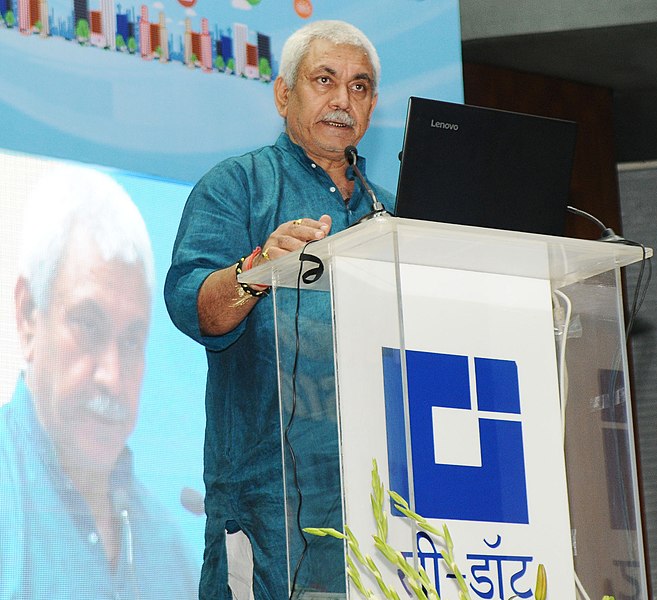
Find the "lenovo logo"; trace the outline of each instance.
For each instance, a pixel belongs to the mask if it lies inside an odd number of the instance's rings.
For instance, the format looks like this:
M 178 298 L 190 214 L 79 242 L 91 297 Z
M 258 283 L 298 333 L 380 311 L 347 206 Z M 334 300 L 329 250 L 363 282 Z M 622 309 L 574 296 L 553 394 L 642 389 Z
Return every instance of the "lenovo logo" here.
M 435 121 L 432 118 L 431 123 L 431 127 L 435 128 L 451 130 L 456 131 L 459 129 L 459 125 L 455 123 L 449 123 L 445 122 Z

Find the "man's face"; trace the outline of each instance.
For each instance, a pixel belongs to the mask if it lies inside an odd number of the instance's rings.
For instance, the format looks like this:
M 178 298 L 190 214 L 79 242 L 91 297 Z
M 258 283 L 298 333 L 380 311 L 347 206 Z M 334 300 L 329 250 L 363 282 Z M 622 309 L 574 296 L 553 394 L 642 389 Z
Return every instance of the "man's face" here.
M 278 112 L 287 120 L 287 131 L 293 141 L 302 147 L 310 157 L 317 161 L 344 161 L 344 148 L 349 145 L 357 145 L 367 129 L 378 97 L 372 92 L 373 69 L 367 56 L 362 49 L 348 45 L 336 45 L 326 40 L 317 39 L 312 42 L 307 54 L 300 64 L 297 82 L 291 91 L 279 77 L 275 84 L 275 95 Z
M 27 383 L 33 395 L 38 418 L 53 440 L 65 467 L 110 471 L 135 425 L 144 365 L 144 353 L 150 316 L 150 299 L 141 264 L 125 264 L 119 260 L 103 261 L 94 243 L 83 234 L 73 237 L 53 284 L 49 308 L 43 312 L 33 307 L 30 318 L 23 323 L 31 329 L 22 333 L 28 369 Z

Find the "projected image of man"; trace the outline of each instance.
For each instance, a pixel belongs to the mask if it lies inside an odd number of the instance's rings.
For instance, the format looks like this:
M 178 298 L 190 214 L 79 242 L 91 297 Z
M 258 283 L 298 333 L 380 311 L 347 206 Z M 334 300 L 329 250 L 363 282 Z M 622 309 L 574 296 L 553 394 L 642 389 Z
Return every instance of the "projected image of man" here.
M 39 185 L 25 215 L 25 236 L 15 294 L 16 321 L 24 364 L 11 401 L 0 410 L 0 600 L 17 598 L 58 600 L 108 598 L 137 599 L 196 598 L 197 572 L 166 512 L 133 477 L 132 452 L 126 444 L 137 419 L 151 309 L 153 258 L 146 226 L 127 193 L 111 177 L 90 169 L 68 167 L 55 170 Z

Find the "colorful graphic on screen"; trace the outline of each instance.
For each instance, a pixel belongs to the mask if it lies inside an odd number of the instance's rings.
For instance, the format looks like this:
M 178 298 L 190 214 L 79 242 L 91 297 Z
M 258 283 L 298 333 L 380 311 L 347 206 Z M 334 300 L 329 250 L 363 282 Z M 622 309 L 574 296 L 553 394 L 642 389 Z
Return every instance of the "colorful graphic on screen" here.
M 0 83 L 0 119 L 3 124 L 3 148 L 76 160 L 192 182 L 223 158 L 274 143 L 284 125 L 274 106 L 272 83 L 278 72 L 283 43 L 293 31 L 314 19 L 342 19 L 360 27 L 377 48 L 383 69 L 377 108 L 368 133 L 359 146 L 360 154 L 368 158 L 368 174 L 391 191 L 395 191 L 408 97 L 412 95 L 458 102 L 463 100 L 458 0 L 364 0 L 337 4 L 328 0 L 160 0 L 153 2 L 102 0 L 0 0 L 0 56 L 4 57 Z

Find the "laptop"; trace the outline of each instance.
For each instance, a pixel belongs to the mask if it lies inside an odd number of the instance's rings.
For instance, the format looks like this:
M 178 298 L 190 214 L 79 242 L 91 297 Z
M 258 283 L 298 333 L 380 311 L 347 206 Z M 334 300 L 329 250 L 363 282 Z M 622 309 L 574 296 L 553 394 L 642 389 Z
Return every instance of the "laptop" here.
M 407 218 L 490 228 L 561 236 L 565 235 L 565 226 L 576 135 L 576 123 L 568 121 L 415 97 L 410 97 L 409 102 L 397 191 L 396 216 Z

